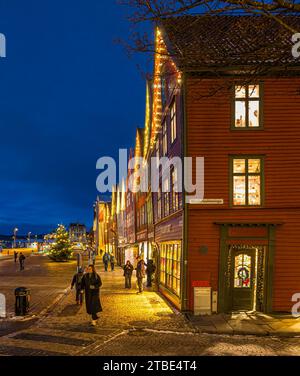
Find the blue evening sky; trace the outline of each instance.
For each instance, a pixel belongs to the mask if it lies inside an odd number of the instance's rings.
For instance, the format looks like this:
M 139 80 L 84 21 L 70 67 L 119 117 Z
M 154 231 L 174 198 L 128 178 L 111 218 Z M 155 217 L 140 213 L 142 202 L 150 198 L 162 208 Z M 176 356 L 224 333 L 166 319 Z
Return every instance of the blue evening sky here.
M 136 65 L 144 63 L 145 57 L 136 55 L 129 59 L 123 47 L 115 43 L 115 39 L 129 36 L 129 24 L 126 18 L 126 10 L 114 0 L 0 0 L 0 32 L 6 35 L 7 43 L 7 58 L 0 58 L 0 150 L 1 154 L 0 175 L 0 234 L 11 234 L 13 227 L 17 225 L 20 234 L 50 231 L 58 223 L 68 224 L 76 220 L 91 226 L 93 213 L 92 206 L 97 194 L 95 184 L 97 173 L 95 166 L 97 158 L 105 155 L 116 156 L 120 147 L 129 147 L 134 144 L 135 128 L 144 124 L 145 83 Z

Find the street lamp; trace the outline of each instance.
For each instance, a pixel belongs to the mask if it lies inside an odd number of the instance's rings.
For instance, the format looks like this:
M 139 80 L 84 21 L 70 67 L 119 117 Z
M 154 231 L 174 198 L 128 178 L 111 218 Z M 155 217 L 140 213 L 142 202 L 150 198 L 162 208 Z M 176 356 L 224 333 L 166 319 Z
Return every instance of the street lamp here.
M 13 248 L 16 248 L 16 239 L 18 228 L 14 228 L 13 233 L 14 234 L 13 237 L 14 241 L 13 242 Z
M 28 239 L 27 237 L 28 243 L 28 249 L 30 246 L 30 238 L 31 232 L 28 232 Z

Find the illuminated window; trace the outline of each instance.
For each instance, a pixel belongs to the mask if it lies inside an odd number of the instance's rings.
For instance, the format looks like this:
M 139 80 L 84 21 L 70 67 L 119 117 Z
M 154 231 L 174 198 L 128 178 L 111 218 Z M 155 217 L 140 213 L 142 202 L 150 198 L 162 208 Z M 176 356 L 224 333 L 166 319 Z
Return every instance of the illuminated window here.
M 234 276 L 234 287 L 237 288 L 247 288 L 251 287 L 251 256 L 250 256 L 246 254 L 240 254 L 236 256 L 235 255 Z
M 160 144 L 159 139 L 157 139 L 156 146 L 156 150 L 155 154 L 156 160 L 156 165 L 157 169 L 159 167 L 160 151 Z
M 180 285 L 181 263 L 181 243 L 162 243 L 160 247 L 161 248 L 160 253 L 160 283 L 170 290 L 172 292 L 178 296 L 180 296 Z
M 170 207 L 169 198 L 169 179 L 165 179 L 164 182 L 163 188 L 164 206 L 164 216 L 168 216 L 169 214 Z
M 235 85 L 234 111 L 234 128 L 246 129 L 249 128 L 257 128 L 261 127 L 261 92 L 260 85 L 251 85 L 239 86 Z
M 177 170 L 175 167 L 172 171 L 171 176 L 171 181 L 172 187 L 171 191 L 172 197 L 172 208 L 174 212 L 178 210 L 179 208 L 179 200 L 178 185 L 178 181 Z
M 165 285 L 166 279 L 166 246 L 164 245 L 161 246 L 160 259 L 160 283 L 164 285 Z
M 144 225 L 145 223 L 144 210 L 144 206 L 142 206 L 141 209 L 141 225 Z
M 147 202 L 147 218 L 148 224 L 152 224 L 153 223 L 153 219 L 152 204 L 152 199 L 150 198 Z
M 170 119 L 171 137 L 171 144 L 174 142 L 177 136 L 177 132 L 176 115 L 176 105 L 175 100 L 174 100 L 171 106 L 170 111 Z
M 162 129 L 162 153 L 164 157 L 167 153 L 168 149 L 168 144 L 167 131 L 167 127 L 166 120 L 163 124 Z
M 232 201 L 233 205 L 238 206 L 257 206 L 262 204 L 263 178 L 263 162 L 262 158 L 258 157 L 233 157 L 231 162 L 232 180 Z
M 157 194 L 157 218 L 158 220 L 161 219 L 161 190 L 159 186 Z

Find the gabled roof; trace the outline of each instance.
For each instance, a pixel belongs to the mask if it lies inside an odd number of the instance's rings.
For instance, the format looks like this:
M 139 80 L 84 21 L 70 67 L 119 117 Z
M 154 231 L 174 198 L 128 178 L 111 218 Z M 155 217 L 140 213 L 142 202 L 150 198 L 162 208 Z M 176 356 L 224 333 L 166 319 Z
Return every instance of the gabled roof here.
M 273 19 L 262 16 L 206 15 L 174 17 L 163 19 L 160 26 L 163 32 L 163 36 L 169 52 L 174 58 L 179 69 L 183 69 L 192 71 L 207 67 L 232 67 L 261 64 L 266 65 L 300 65 L 300 59 L 295 59 L 292 55 L 291 49 L 293 44 L 291 40 L 293 33 Z M 300 16 L 281 16 L 282 21 L 286 23 L 294 30 L 300 31 Z

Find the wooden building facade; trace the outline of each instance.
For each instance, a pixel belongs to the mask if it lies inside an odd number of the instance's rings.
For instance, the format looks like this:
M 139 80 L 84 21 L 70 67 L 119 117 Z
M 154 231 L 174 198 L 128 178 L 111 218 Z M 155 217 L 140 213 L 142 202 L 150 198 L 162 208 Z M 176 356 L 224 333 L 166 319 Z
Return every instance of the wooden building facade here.
M 211 287 L 211 291 L 217 299 L 217 313 L 241 310 L 268 312 L 291 312 L 292 295 L 300 290 L 300 254 L 298 249 L 300 241 L 300 68 L 300 63 L 292 59 L 289 33 L 274 21 L 250 16 L 187 16 L 164 19 L 156 32 L 153 80 L 147 84 L 145 128 L 137 132 L 135 154 L 143 156 L 145 160 L 166 158 L 170 163 L 170 174 L 167 180 L 164 168 L 158 163 L 158 188 L 138 194 L 126 191 L 125 230 L 124 260 L 142 254 L 145 259 L 154 258 L 157 268 L 157 282 L 159 289 L 175 306 L 184 311 L 194 311 L 194 286 Z M 184 157 L 204 158 L 204 198 L 189 201 L 183 188 Z M 266 43 L 276 37 L 280 54 L 284 53 L 276 63 L 275 49 L 265 51 Z M 291 17 L 291 24 L 300 27 L 299 17 Z M 200 177 L 193 171 L 193 182 Z M 181 160 L 181 166 L 175 163 L 173 158 Z M 253 45 L 257 47 L 255 51 L 248 47 Z
M 156 261 L 158 272 L 157 276 L 159 291 L 169 299 L 180 310 L 182 306 L 183 282 L 183 260 L 182 256 L 183 244 L 183 217 L 182 194 L 179 190 L 182 167 L 183 145 L 182 141 L 183 107 L 183 100 L 181 88 L 181 76 L 172 60 L 167 54 L 165 43 L 159 30 L 156 31 L 156 47 L 157 53 L 154 61 L 152 115 L 152 123 L 150 143 L 150 156 L 156 160 L 158 171 L 158 185 L 152 194 L 153 202 L 154 237 L 157 250 L 157 257 Z
M 254 309 L 266 312 L 277 311 L 291 311 L 291 297 L 300 287 L 300 257 L 298 252 L 300 216 L 300 130 L 298 126 L 300 112 L 299 77 L 290 78 L 265 78 L 256 85 L 261 91 L 263 126 L 249 129 L 242 128 L 232 129 L 232 104 L 234 91 L 220 92 L 213 97 L 195 104 L 192 98 L 195 90 L 206 92 L 219 83 L 213 80 L 201 80 L 201 85 L 195 85 L 196 78 L 187 78 L 187 153 L 191 156 L 202 155 L 205 159 L 205 199 L 221 199 L 223 203 L 215 205 L 189 205 L 187 209 L 188 213 L 187 236 L 190 286 L 188 293 L 192 297 L 191 281 L 196 280 L 208 280 L 210 285 L 219 295 L 219 310 L 224 311 L 238 309 Z M 192 310 L 192 298 L 188 307 Z M 201 248 L 205 248 L 206 252 L 201 254 Z
M 184 120 L 182 124 L 184 156 L 204 158 L 204 198 L 193 203 L 185 203 L 184 242 L 183 259 L 187 266 L 183 289 L 186 291 L 181 309 L 193 311 L 194 297 L 194 286 L 210 286 L 217 294 L 217 311 L 252 310 L 264 312 L 291 311 L 293 294 L 300 290 L 300 255 L 298 251 L 300 236 L 298 229 L 300 224 L 300 130 L 299 126 L 300 104 L 300 64 L 292 59 L 287 32 L 271 20 L 265 25 L 260 17 L 228 17 L 217 16 L 212 20 L 199 17 L 176 19 L 167 20 L 163 26 L 163 34 L 168 42 L 168 47 L 176 57 L 177 48 L 181 54 L 176 61 L 178 69 L 182 71 L 182 90 L 184 94 Z M 283 70 L 273 62 L 261 73 L 252 74 L 248 65 L 257 63 L 259 56 L 249 58 L 246 47 L 257 42 L 262 44 L 273 35 L 282 36 L 282 48 L 286 53 Z M 260 35 L 249 34 L 246 45 L 235 45 L 235 33 L 242 27 L 249 32 L 253 23 L 262 24 Z M 290 22 L 299 26 L 299 18 L 292 18 Z M 219 41 L 217 29 L 222 34 L 222 46 Z M 228 57 L 226 66 L 223 57 Z M 185 57 L 181 59 L 183 50 Z

